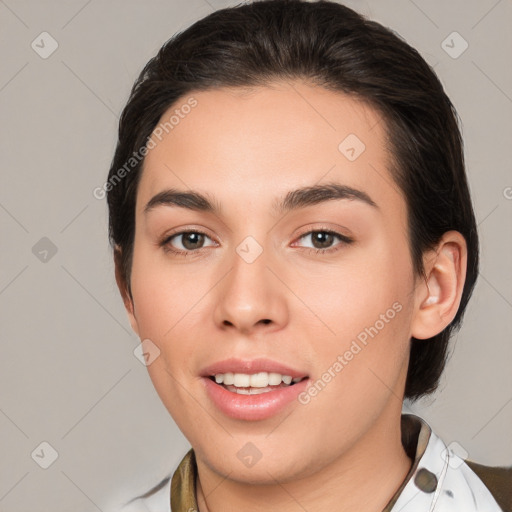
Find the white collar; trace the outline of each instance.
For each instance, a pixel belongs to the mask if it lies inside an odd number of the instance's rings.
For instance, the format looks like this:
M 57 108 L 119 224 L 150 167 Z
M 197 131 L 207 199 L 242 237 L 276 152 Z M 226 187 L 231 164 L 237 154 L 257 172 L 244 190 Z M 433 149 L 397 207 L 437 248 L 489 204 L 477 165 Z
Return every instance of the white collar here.
M 421 431 L 428 434 L 428 443 L 422 456 L 413 463 L 414 470 L 393 506 L 390 512 L 503 512 L 491 493 L 480 479 L 464 461 L 432 431 L 426 422 L 418 417 L 413 417 L 422 423 Z

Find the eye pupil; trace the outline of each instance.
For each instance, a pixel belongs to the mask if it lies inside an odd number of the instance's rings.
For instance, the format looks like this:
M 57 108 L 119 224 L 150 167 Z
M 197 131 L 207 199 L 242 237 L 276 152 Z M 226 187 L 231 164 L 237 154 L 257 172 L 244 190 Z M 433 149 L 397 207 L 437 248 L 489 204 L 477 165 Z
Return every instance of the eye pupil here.
M 333 235 L 330 233 L 322 231 L 314 233 L 312 239 L 313 239 L 313 243 L 316 247 L 316 243 L 319 242 L 321 246 L 316 248 L 323 248 L 329 247 L 332 244 L 333 240 Z
M 185 248 L 192 250 L 198 248 L 197 245 L 201 246 L 201 242 L 205 241 L 204 240 L 204 235 L 200 233 L 191 232 L 183 235 L 183 239 L 182 243 Z

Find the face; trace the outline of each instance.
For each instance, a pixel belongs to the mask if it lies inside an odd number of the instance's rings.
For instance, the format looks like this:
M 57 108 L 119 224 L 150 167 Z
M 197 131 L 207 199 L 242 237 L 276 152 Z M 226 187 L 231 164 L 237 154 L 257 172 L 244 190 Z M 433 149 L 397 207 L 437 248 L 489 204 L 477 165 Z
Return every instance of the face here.
M 133 299 L 130 314 L 133 327 L 158 356 L 147 368 L 163 403 L 193 447 L 200 462 L 220 474 L 248 482 L 265 482 L 272 476 L 282 481 L 304 476 L 349 454 L 365 440 L 376 439 L 400 414 L 414 311 L 416 282 L 408 244 L 406 203 L 390 174 L 383 121 L 374 109 L 344 95 L 298 81 L 245 90 L 226 88 L 193 93 L 194 107 L 183 109 L 171 129 L 154 131 L 138 188 L 131 287 Z M 160 120 L 165 123 L 181 105 L 193 104 L 188 96 L 177 102 Z

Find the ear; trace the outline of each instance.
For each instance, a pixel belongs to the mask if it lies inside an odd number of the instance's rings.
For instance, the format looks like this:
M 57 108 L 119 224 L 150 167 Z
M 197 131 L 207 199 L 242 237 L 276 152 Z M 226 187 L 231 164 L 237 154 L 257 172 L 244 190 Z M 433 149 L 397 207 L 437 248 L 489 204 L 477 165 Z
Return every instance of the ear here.
M 458 310 L 466 277 L 467 257 L 467 245 L 463 236 L 458 231 L 450 231 L 445 233 L 434 250 L 424 255 L 424 265 L 426 280 L 420 282 L 415 291 L 415 309 L 411 329 L 411 335 L 418 339 L 428 339 L 438 334 L 452 322 Z
M 135 333 L 140 337 L 139 334 L 138 324 L 135 315 L 133 300 L 127 282 L 122 263 L 122 252 L 120 246 L 115 246 L 114 251 L 115 279 L 119 290 L 123 300 L 124 305 L 128 315 L 131 326 Z

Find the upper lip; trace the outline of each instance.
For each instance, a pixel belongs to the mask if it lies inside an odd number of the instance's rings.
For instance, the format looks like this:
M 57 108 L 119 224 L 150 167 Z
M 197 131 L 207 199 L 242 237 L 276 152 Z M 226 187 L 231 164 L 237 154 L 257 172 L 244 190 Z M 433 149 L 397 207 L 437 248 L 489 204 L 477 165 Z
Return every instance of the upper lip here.
M 279 362 L 264 358 L 248 360 L 244 360 L 236 358 L 231 358 L 214 363 L 203 368 L 200 375 L 203 377 L 209 377 L 217 374 L 232 373 L 236 373 L 253 374 L 261 372 L 277 373 L 295 378 L 302 378 L 308 376 L 305 372 L 291 368 Z

